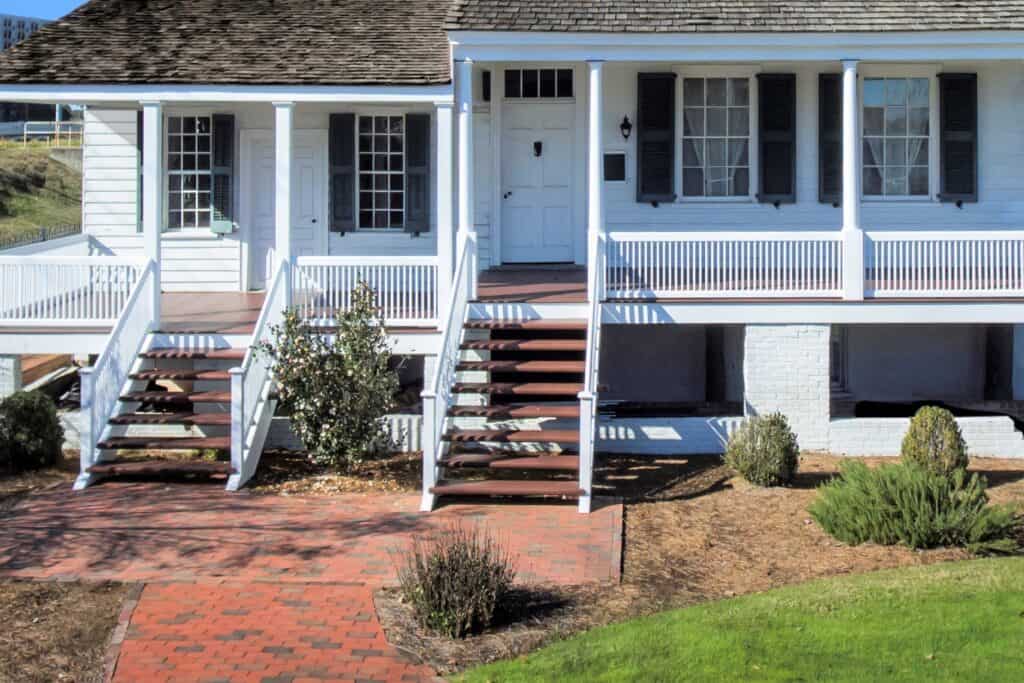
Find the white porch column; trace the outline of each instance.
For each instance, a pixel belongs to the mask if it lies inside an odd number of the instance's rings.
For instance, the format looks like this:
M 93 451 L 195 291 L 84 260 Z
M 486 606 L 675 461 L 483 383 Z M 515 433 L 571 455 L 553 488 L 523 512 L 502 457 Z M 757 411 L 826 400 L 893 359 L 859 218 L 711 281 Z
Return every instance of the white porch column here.
M 598 269 L 603 267 L 599 255 L 598 246 L 603 240 L 605 233 L 603 167 L 603 145 L 602 141 L 603 129 L 603 93 L 602 82 L 604 61 L 588 61 L 589 78 L 588 143 L 587 163 L 588 213 L 588 291 L 591 295 L 600 297 L 601 293 L 597 291 Z
M 857 60 L 844 60 L 842 82 L 842 150 L 843 154 L 842 171 L 842 231 L 844 251 L 844 300 L 862 300 L 864 296 L 864 236 L 861 226 L 861 172 L 860 110 L 858 85 Z
M 276 258 L 279 264 L 290 264 L 292 259 L 291 238 L 291 198 L 294 114 L 294 102 L 274 102 L 275 122 L 275 242 Z M 286 305 L 290 305 L 290 286 L 286 286 Z
M 463 236 L 475 245 L 477 238 L 474 221 L 473 186 L 474 177 L 473 168 L 473 60 L 465 59 L 455 62 L 456 103 L 458 116 L 458 168 L 457 172 L 458 184 L 458 208 L 457 217 L 460 242 Z M 475 262 L 471 276 L 470 298 L 475 298 L 476 294 L 477 266 Z
M 442 329 L 446 319 L 453 274 L 453 233 L 454 229 L 453 214 L 453 138 L 452 134 L 453 118 L 453 105 L 448 102 L 438 102 L 435 107 L 435 129 L 437 157 L 436 197 L 437 207 L 437 243 L 438 265 L 437 282 L 438 324 Z
M 163 219 L 163 190 L 164 186 L 163 173 L 163 117 L 162 102 L 142 102 L 143 112 L 143 180 L 142 194 L 143 210 L 142 214 L 144 250 L 146 258 L 155 264 L 154 275 L 155 279 L 153 308 L 154 326 L 160 322 L 161 286 L 161 238 Z

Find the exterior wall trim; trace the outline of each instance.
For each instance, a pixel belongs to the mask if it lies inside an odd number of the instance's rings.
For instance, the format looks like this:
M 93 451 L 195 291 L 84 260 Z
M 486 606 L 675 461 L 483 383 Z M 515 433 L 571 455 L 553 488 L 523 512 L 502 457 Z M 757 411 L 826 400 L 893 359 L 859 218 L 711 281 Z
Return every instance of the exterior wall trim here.
M 252 102 L 337 103 L 431 104 L 455 102 L 452 85 L 430 86 L 273 86 L 207 85 L 194 84 L 176 85 L 148 84 L 144 85 L 102 84 L 91 85 L 57 84 L 0 84 L 0 101 L 17 102 L 74 103 L 80 104 L 103 103 L 137 104 L 141 101 L 160 101 L 165 103 Z

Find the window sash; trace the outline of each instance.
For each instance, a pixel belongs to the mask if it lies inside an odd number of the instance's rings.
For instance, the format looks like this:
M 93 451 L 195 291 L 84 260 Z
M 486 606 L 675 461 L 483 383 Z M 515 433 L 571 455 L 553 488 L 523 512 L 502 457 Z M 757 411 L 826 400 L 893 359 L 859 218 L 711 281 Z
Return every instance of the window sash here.
M 405 115 L 368 114 L 358 116 L 356 128 L 357 162 L 357 229 L 362 230 L 404 230 L 407 221 L 406 172 L 407 166 Z
M 865 198 L 929 198 L 932 179 L 932 84 L 930 78 L 915 76 L 888 76 L 864 78 L 861 97 L 862 193 Z
M 203 230 L 211 228 L 213 219 L 213 168 L 212 152 L 213 124 L 211 115 L 167 116 L 165 165 L 167 206 L 165 218 L 167 231 Z
M 751 193 L 751 158 L 752 128 L 754 121 L 751 99 L 754 94 L 750 77 L 739 77 L 688 76 L 683 79 L 682 114 L 682 200 L 749 197 Z

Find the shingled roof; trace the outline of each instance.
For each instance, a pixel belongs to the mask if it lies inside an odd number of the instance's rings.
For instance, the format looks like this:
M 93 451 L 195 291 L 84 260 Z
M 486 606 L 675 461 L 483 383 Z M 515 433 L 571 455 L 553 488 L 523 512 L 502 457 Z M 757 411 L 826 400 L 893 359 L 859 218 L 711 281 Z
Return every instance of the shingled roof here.
M 1018 0 L 456 0 L 445 27 L 449 30 L 567 32 L 691 33 L 698 32 L 820 32 L 987 30 L 1024 30 L 1024 1 Z
M 452 0 L 93 0 L 0 55 L 0 83 L 111 84 L 381 85 L 430 85 L 450 83 L 449 48 L 443 25 Z

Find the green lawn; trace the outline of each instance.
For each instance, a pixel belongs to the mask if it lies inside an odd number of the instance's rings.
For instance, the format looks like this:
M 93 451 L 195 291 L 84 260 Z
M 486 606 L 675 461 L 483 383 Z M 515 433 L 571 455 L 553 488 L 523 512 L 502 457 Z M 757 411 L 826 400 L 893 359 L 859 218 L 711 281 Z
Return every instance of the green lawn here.
M 81 174 L 49 160 L 49 147 L 36 143 L 25 146 L 18 142 L 0 142 L 0 239 L 36 231 L 41 227 L 51 227 L 67 225 L 81 224 Z
M 748 681 L 937 681 L 941 680 L 1024 681 L 1024 557 L 951 563 L 824 580 L 666 613 L 595 630 L 541 650 L 525 658 L 474 669 L 464 676 L 464 681 Z

